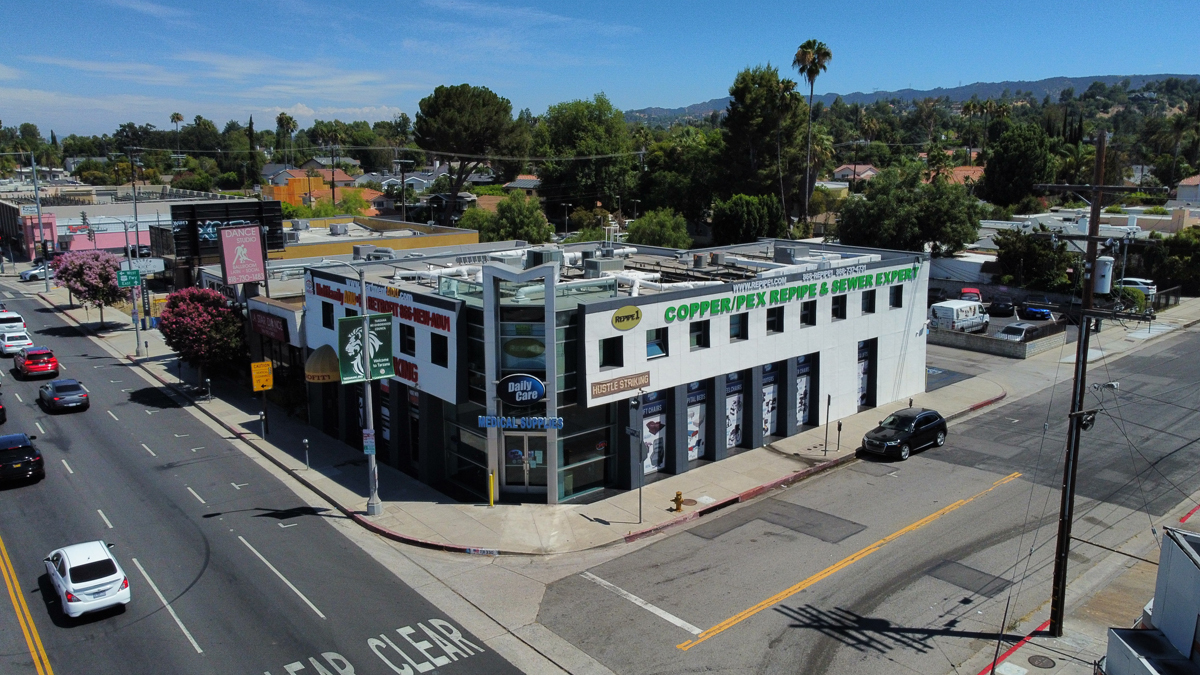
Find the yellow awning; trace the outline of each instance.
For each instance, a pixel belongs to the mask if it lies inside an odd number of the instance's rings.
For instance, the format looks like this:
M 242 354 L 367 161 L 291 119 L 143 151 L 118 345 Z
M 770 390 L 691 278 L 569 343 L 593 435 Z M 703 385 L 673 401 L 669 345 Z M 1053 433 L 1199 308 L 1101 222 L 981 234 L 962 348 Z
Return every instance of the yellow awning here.
M 340 370 L 338 357 L 333 347 L 324 345 L 312 352 L 305 364 L 305 375 L 306 381 L 314 383 L 340 382 Z

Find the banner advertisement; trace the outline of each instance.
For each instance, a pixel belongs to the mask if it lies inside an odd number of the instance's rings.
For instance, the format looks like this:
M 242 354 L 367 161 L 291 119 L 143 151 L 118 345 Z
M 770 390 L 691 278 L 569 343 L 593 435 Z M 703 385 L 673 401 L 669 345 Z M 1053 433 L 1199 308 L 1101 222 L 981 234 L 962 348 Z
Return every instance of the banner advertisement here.
M 695 382 L 688 385 L 687 406 L 688 456 L 688 461 L 694 461 L 703 456 L 705 451 L 707 392 L 703 382 Z
M 644 461 L 644 472 L 648 474 L 656 472 L 665 467 L 666 430 L 665 399 L 659 392 L 653 392 L 642 396 L 642 410 L 643 414 L 642 429 L 642 441 L 646 449 L 646 457 Z
M 220 257 L 224 282 L 229 285 L 252 282 L 262 282 L 266 277 L 264 255 L 261 230 L 257 225 L 246 227 L 225 227 L 219 229 Z
M 864 406 L 868 405 L 869 370 L 870 364 L 870 351 L 867 342 L 861 340 L 858 344 L 858 361 L 857 365 L 858 373 L 858 406 Z
M 737 447 L 742 442 L 743 406 L 743 398 L 741 376 L 737 373 L 726 375 L 726 448 Z
M 762 422 L 764 435 L 769 436 L 776 435 L 778 431 L 778 404 L 779 392 L 777 382 L 778 370 L 775 364 L 765 364 L 763 368 L 763 385 Z
M 809 417 L 811 392 L 810 381 L 812 363 L 808 355 L 796 358 L 797 369 L 796 386 L 796 401 L 797 423 L 802 426 L 811 424 Z
M 338 351 L 341 380 L 342 384 L 348 384 L 393 377 L 395 373 L 392 358 L 392 316 L 383 314 L 368 315 L 369 333 L 364 339 L 362 317 L 346 317 L 338 320 Z M 362 354 L 366 348 L 369 365 L 369 372 L 364 373 Z

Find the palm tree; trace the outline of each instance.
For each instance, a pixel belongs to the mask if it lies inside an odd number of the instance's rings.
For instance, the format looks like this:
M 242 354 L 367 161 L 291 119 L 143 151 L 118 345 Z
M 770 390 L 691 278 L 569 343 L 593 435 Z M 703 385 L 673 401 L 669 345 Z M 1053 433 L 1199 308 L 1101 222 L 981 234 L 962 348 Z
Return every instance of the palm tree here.
M 286 136 L 291 143 L 292 147 L 292 160 L 289 162 L 286 155 L 287 145 L 282 146 L 285 152 L 285 163 L 289 164 L 294 161 L 294 139 L 291 135 L 298 129 L 298 125 L 295 119 L 285 112 L 280 112 L 276 118 L 278 133 L 282 136 Z
M 176 129 L 177 150 L 176 155 L 180 155 L 180 147 L 179 124 L 185 119 L 180 112 L 173 112 L 170 116 L 170 122 L 174 124 Z M 178 159 L 176 159 L 177 163 Z
M 823 72 L 827 71 L 827 64 L 832 60 L 832 53 L 826 44 L 814 39 L 810 39 L 801 44 L 797 51 L 792 64 L 810 84 L 810 95 L 808 101 L 808 146 L 804 192 L 805 196 L 803 214 L 804 220 L 808 220 L 809 201 L 812 183 L 811 173 L 812 153 L 812 100 L 815 89 L 815 79 Z
M 775 112 L 777 127 L 777 169 L 781 193 L 781 206 L 789 238 L 791 237 L 791 227 L 787 213 L 782 165 L 781 139 L 782 131 L 782 121 L 790 114 L 797 83 L 785 78 L 780 80 Z

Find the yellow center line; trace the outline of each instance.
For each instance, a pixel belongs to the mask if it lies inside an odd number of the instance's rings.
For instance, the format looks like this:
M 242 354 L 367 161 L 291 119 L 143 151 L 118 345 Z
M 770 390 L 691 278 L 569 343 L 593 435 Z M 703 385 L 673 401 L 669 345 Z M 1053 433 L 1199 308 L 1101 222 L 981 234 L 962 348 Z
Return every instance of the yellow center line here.
M 24 636 L 38 675 L 53 675 L 53 671 L 23 596 L 24 594 L 2 539 L 0 539 L 0 568 L 22 632 Z
M 968 498 L 957 501 L 936 512 L 897 531 L 830 566 L 812 576 L 702 632 L 694 639 L 678 644 L 677 648 L 686 651 L 765 609 L 774 606 L 799 592 L 863 559 L 904 535 L 915 531 L 987 494 L 996 488 L 1014 480 L 1023 474 L 1015 472 L 995 482 L 990 487 Z

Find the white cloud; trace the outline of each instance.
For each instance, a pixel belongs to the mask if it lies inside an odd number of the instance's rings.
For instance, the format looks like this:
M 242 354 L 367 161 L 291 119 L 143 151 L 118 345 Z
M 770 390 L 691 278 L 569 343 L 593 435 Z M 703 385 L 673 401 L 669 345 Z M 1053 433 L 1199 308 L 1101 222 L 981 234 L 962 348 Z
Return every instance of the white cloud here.
M 21 71 L 3 64 L 0 64 L 0 80 L 12 80 L 19 79 L 22 75 Z
M 85 72 L 105 75 L 113 79 L 125 80 L 147 85 L 186 85 L 186 76 L 176 71 L 170 71 L 160 66 L 152 64 L 127 62 L 107 62 L 88 60 L 82 60 L 54 57 L 30 56 L 23 59 L 32 62 L 62 67 Z
M 191 15 L 188 11 L 143 0 L 107 0 L 107 4 L 141 13 L 155 18 L 167 20 L 174 19 L 180 19 Z
M 426 84 L 406 83 L 398 80 L 393 74 L 382 71 L 351 70 L 315 64 L 310 60 L 296 61 L 257 56 L 242 56 L 210 52 L 187 52 L 174 57 L 174 60 L 198 65 L 199 69 L 191 73 L 191 77 L 198 81 L 209 80 L 218 91 L 240 99 L 295 99 L 303 97 L 376 106 L 381 99 L 411 89 L 426 88 Z
M 637 31 L 637 27 L 570 17 L 531 7 L 493 5 L 471 0 L 424 0 L 423 4 L 433 8 L 464 15 L 474 22 L 481 21 L 505 23 L 518 26 L 532 27 L 538 26 L 611 36 L 616 36 Z

